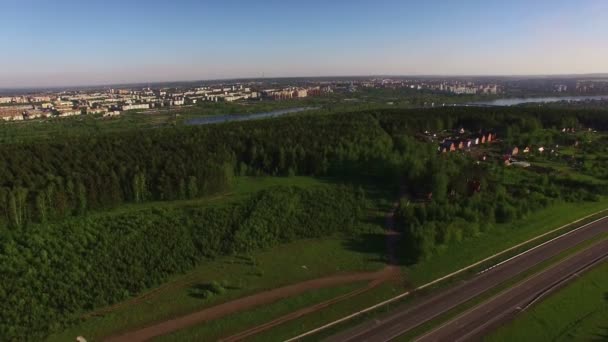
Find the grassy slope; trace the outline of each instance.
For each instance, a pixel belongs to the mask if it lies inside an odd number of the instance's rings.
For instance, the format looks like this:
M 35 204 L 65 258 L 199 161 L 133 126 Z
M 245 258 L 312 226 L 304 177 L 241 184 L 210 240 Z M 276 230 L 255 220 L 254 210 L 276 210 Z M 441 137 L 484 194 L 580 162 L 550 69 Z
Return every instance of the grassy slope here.
M 247 311 L 230 315 L 220 319 L 186 329 L 154 339 L 156 341 L 212 341 L 228 337 L 232 335 L 268 322 L 299 309 L 307 307 L 316 303 L 320 303 L 340 296 L 356 290 L 366 285 L 358 283 L 312 291 L 293 297 Z
M 377 255 L 358 252 L 346 248 L 344 240 L 336 238 L 329 239 L 299 241 L 245 257 L 241 256 L 225 257 L 202 265 L 185 275 L 175 277 L 171 283 L 165 285 L 165 289 L 142 301 L 125 305 L 114 312 L 90 318 L 67 330 L 50 338 L 51 341 L 63 341 L 70 340 L 79 335 L 83 335 L 92 340 L 114 333 L 190 312 L 268 289 L 340 272 L 356 270 L 374 270 L 382 267 L 383 263 L 377 261 Z M 194 289 L 197 285 L 206 284 L 213 281 L 228 283 L 228 290 L 223 294 L 204 299 L 195 296 Z
M 599 202 L 569 203 L 560 203 L 530 215 L 526 218 L 507 225 L 502 225 L 488 233 L 482 234 L 477 237 L 468 239 L 460 243 L 450 245 L 439 255 L 434 256 L 428 260 L 407 268 L 408 280 L 415 285 L 420 285 L 446 274 L 459 269 L 507 248 L 585 216 L 604 209 L 608 208 L 608 199 L 603 199 Z
M 485 340 L 490 341 L 575 341 L 604 340 L 608 339 L 608 262 L 603 264 L 585 274 L 565 288 L 559 291 L 525 313 L 521 314 L 517 319 L 510 324 L 500 329 Z
M 402 284 L 392 283 L 387 283 L 383 285 L 343 302 L 341 302 L 307 316 L 291 321 L 267 331 L 253 337 L 247 340 L 263 342 L 266 341 L 283 341 L 297 335 L 314 329 L 322 325 L 344 317 L 344 316 L 371 306 L 383 301 L 400 293 L 403 289 Z M 318 341 L 323 339 L 319 336 L 313 336 L 310 338 L 304 339 L 304 341 Z M 380 312 L 387 313 L 387 308 L 382 308 Z
M 90 340 L 157 321 L 180 315 L 264 290 L 341 272 L 376 270 L 383 267 L 384 239 L 376 239 L 364 247 L 347 237 L 333 237 L 329 238 L 299 241 L 249 255 L 229 256 L 206 262 L 185 275 L 177 275 L 152 296 L 141 301 L 125 305 L 108 314 L 92 317 L 58 334 L 51 336 L 48 340 L 55 341 L 70 340 L 79 335 L 84 335 Z M 181 206 L 224 205 L 231 201 L 237 201 L 254 192 L 277 185 L 294 185 L 304 187 L 322 186 L 327 183 L 320 180 L 307 177 L 277 178 L 238 178 L 232 192 L 207 199 L 188 201 L 150 203 L 138 205 L 128 205 L 114 210 L 113 213 L 140 209 L 153 206 Z M 225 293 L 204 299 L 196 297 L 193 292 L 195 286 L 209 283 L 213 281 L 226 282 L 228 289 Z M 311 305 L 317 297 L 313 294 L 309 294 Z M 377 225 L 376 233 L 381 233 L 381 228 Z
M 404 267 L 406 280 L 411 287 L 418 286 L 461 268 L 530 238 L 571 222 L 577 219 L 608 207 L 608 198 L 600 202 L 576 204 L 572 203 L 556 205 L 531 215 L 524 220 L 516 222 L 510 225 L 504 225 L 490 234 L 483 234 L 475 238 L 455 244 L 444 250 L 442 254 L 434 256 L 430 259 L 410 267 Z M 387 285 L 351 299 L 344 305 L 327 308 L 318 313 L 291 322 L 260 335 L 267 340 L 284 340 L 317 327 L 394 296 L 403 291 L 403 286 L 391 286 Z M 306 340 L 312 341 L 347 328 L 382 313 L 386 312 L 399 303 L 380 309 L 362 318 L 347 322 L 318 335 Z

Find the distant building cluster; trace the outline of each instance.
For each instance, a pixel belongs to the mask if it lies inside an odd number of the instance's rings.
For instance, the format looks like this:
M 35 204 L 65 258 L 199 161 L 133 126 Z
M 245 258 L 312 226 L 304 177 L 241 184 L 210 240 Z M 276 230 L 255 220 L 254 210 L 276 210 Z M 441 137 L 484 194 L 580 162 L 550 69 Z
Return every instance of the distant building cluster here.
M 439 145 L 438 150 L 440 153 L 453 152 L 459 150 L 471 149 L 473 147 L 482 144 L 491 143 L 496 140 L 496 134 L 493 132 L 481 132 L 477 134 L 466 134 L 463 128 L 457 133 L 461 136 L 457 138 L 451 137 L 443 140 Z
M 290 87 L 282 89 L 267 89 L 262 91 L 263 96 L 277 100 L 280 100 L 296 98 L 304 98 L 310 96 L 317 95 L 321 95 L 322 91 L 320 85 L 315 87 L 305 88 L 298 88 Z
M 603 79 L 601 80 L 581 80 L 576 82 L 576 91 L 579 93 L 604 93 L 608 92 L 608 80 Z
M 503 92 L 502 87 L 495 83 L 483 83 L 470 81 L 454 80 L 417 79 L 372 79 L 374 80 L 363 82 L 361 85 L 366 88 L 391 88 L 396 89 L 401 88 L 405 88 L 413 90 L 429 90 L 457 94 L 468 94 L 472 95 L 481 94 L 498 94 Z
M 303 87 L 285 86 L 268 89 L 241 84 L 229 84 L 181 89 L 171 88 L 163 88 L 153 89 L 149 87 L 141 89 L 106 89 L 102 91 L 76 91 L 22 96 L 0 97 L 0 119 L 7 121 L 16 121 L 39 118 L 52 117 L 64 117 L 88 114 L 97 114 L 105 116 L 115 116 L 125 111 L 138 110 L 143 111 L 158 108 L 191 105 L 201 102 L 232 102 L 246 100 L 259 100 L 263 99 L 280 100 L 320 95 L 329 90 L 318 86 L 309 86 Z

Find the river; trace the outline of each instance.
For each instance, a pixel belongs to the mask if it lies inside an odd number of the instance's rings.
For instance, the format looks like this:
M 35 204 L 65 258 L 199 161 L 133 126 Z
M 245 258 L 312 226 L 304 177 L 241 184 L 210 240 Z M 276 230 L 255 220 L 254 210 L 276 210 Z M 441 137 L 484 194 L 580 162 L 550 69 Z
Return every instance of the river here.
M 495 106 L 512 106 L 527 103 L 547 103 L 565 101 L 573 101 L 598 100 L 608 100 L 608 95 L 599 95 L 597 96 L 574 96 L 552 97 L 524 98 L 507 98 L 499 99 L 488 101 L 484 101 L 468 103 L 468 105 Z
M 236 121 L 244 121 L 263 118 L 278 117 L 283 115 L 318 109 L 321 107 L 297 107 L 295 108 L 283 109 L 265 112 L 256 113 L 250 114 L 230 114 L 211 116 L 202 117 L 190 119 L 185 122 L 186 125 L 203 125 L 220 123 Z

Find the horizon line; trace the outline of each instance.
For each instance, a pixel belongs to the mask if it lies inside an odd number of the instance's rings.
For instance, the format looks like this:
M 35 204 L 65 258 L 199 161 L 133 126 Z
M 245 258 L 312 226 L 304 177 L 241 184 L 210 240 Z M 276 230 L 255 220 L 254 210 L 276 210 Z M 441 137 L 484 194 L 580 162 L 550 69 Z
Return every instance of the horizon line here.
M 77 88 L 85 88 L 141 85 L 146 84 L 153 85 L 171 83 L 215 82 L 255 80 L 304 79 L 329 78 L 339 79 L 340 78 L 361 78 L 384 77 L 401 77 L 424 78 L 436 78 L 445 77 L 456 78 L 479 77 L 481 78 L 486 77 L 509 78 L 516 77 L 545 78 L 566 77 L 570 78 L 575 77 L 608 77 L 608 72 L 595 72 L 593 73 L 568 73 L 546 74 L 363 74 L 341 75 L 294 76 L 281 76 L 259 77 L 235 77 L 200 79 L 188 79 L 160 81 L 137 81 L 122 83 L 75 84 L 71 85 L 47 86 L 37 86 L 33 85 L 13 87 L 0 87 L 0 91 L 13 90 L 39 90 L 54 89 Z

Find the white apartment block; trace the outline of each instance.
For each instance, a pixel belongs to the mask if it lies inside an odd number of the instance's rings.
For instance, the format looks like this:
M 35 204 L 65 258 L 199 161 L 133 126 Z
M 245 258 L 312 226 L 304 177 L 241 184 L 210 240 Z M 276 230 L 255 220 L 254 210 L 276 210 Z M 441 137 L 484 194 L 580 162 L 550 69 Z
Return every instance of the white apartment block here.
M 144 104 L 135 104 L 125 105 L 121 106 L 121 110 L 124 111 L 142 109 L 148 109 L 150 108 L 150 104 L 146 104 L 148 103 Z

